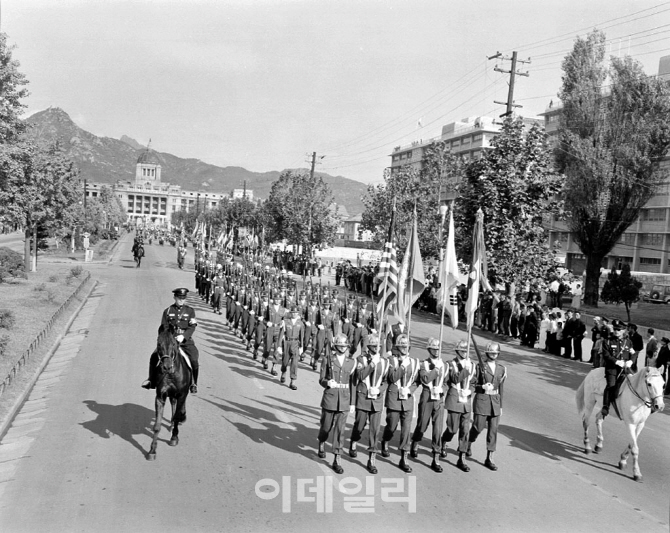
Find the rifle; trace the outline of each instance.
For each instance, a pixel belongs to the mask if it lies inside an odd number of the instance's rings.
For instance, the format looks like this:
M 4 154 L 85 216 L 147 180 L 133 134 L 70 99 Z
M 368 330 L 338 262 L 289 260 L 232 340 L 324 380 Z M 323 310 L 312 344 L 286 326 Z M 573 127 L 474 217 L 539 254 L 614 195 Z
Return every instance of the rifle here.
M 481 379 L 482 377 L 482 382 L 483 382 L 485 374 L 485 368 L 484 363 L 477 345 L 472 334 L 470 332 L 470 336 L 477 356 L 480 369 Z

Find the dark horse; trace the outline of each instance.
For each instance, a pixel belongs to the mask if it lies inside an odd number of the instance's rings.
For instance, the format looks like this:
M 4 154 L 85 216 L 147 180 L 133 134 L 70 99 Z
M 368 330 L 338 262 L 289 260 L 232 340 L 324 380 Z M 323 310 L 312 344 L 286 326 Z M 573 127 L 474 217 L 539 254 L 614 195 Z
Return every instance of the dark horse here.
M 139 268 L 141 264 L 141 260 L 144 255 L 144 249 L 142 245 L 138 245 L 135 249 L 134 256 L 134 258 L 137 264 L 138 265 L 135 266 Z
M 166 398 L 169 398 L 172 408 L 172 416 L 171 421 L 172 437 L 168 444 L 175 447 L 178 443 L 178 425 L 186 421 L 186 410 L 185 405 L 191 382 L 192 372 L 184 357 L 180 352 L 178 344 L 173 335 L 172 328 L 161 330 L 158 337 L 157 350 L 159 361 L 158 373 L 156 381 L 155 418 L 152 444 L 147 459 L 155 460 L 158 436 L 161 429 Z

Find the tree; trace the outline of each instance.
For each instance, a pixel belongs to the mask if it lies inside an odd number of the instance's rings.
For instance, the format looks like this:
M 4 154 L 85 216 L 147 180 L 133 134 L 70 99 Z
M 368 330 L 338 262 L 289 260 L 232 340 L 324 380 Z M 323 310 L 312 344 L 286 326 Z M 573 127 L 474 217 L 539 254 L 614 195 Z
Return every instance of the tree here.
M 614 269 L 608 274 L 608 278 L 605 282 L 601 294 L 601 298 L 605 303 L 618 304 L 624 303 L 629 323 L 631 321 L 630 312 L 631 305 L 640 300 L 640 289 L 643 284 L 631 275 L 630 265 L 625 262 L 619 275 Z
M 37 231 L 38 227 L 51 231 L 64 226 L 73 227 L 77 216 L 77 208 L 80 192 L 78 185 L 78 173 L 72 161 L 68 160 L 56 148 L 42 149 L 31 143 L 27 141 L 12 145 L 0 145 L 0 181 L 6 185 L 0 192 L 0 219 L 23 226 L 25 233 L 25 247 L 24 258 L 26 271 L 30 271 L 30 242 L 32 237 L 34 243 L 33 252 L 36 258 Z
M 20 65 L 18 61 L 12 59 L 12 51 L 14 47 L 7 46 L 7 37 L 6 33 L 0 33 L 0 144 L 17 143 L 26 128 L 26 123 L 21 120 L 21 115 L 27 106 L 20 101 L 29 95 L 28 90 L 24 87 L 28 82 L 24 75 L 18 70 Z
M 333 244 L 339 221 L 339 217 L 334 209 L 334 198 L 330 188 L 321 177 L 304 172 L 296 172 L 287 170 L 273 183 L 268 199 L 262 206 L 262 220 L 267 224 L 266 233 L 268 241 L 278 241 L 285 240 L 294 245 L 303 245 L 306 254 L 310 254 L 313 246 L 325 243 Z
M 406 166 L 385 176 L 385 183 L 377 186 L 369 186 L 367 193 L 363 200 L 365 207 L 362 217 L 361 229 L 373 232 L 373 240 L 381 245 L 386 240 L 394 198 L 396 206 L 395 226 L 397 230 L 396 236 L 399 250 L 405 249 L 416 203 L 419 243 L 423 258 L 438 258 L 440 250 L 446 242 L 446 233 L 441 244 L 437 237 L 437 230 L 440 224 L 439 205 L 440 189 L 445 197 L 447 192 L 454 192 L 464 172 L 464 162 L 452 154 L 445 141 L 438 141 L 425 147 L 421 169 Z
M 600 269 L 604 259 L 627 229 L 638 217 L 640 210 L 655 193 L 668 174 L 658 166 L 670 146 L 670 89 L 665 82 L 645 75 L 640 64 L 629 57 L 611 59 L 609 65 L 605 62 L 605 34 L 595 30 L 585 38 L 578 38 L 571 53 L 563 61 L 563 84 L 559 96 L 563 103 L 560 125 L 560 141 L 556 150 L 557 169 L 565 175 L 564 197 L 569 227 L 586 258 L 585 303 L 597 307 Z
M 543 220 L 559 212 L 561 206 L 556 197 L 562 186 L 562 178 L 553 171 L 552 157 L 543 128 L 534 123 L 526 132 L 522 119 L 507 118 L 504 123 L 499 134 L 492 142 L 492 149 L 485 152 L 482 158 L 467 166 L 465 179 L 459 186 L 460 198 L 456 201 L 455 212 L 456 222 L 461 230 L 457 235 L 457 248 L 461 257 L 469 258 L 472 254 L 472 229 L 477 211 L 480 207 L 484 211 L 485 230 L 485 240 L 490 281 L 508 285 L 525 283 L 534 279 L 546 277 L 547 272 L 554 268 L 555 251 L 549 246 L 549 233 Z

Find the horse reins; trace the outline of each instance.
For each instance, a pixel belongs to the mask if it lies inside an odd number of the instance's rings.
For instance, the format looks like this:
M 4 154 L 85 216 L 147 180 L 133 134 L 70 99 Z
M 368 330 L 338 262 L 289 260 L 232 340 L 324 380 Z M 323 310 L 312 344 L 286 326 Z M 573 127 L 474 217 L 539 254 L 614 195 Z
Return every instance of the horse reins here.
M 637 398 L 643 402 L 646 407 L 652 410 L 652 415 L 654 411 L 653 408 L 653 402 L 658 398 L 663 396 L 662 394 L 651 398 L 651 394 L 649 390 L 649 386 L 645 379 L 645 385 L 650 396 L 650 400 L 646 400 L 640 396 L 640 394 L 632 387 L 628 373 L 626 376 L 626 381 L 628 386 L 631 391 Z

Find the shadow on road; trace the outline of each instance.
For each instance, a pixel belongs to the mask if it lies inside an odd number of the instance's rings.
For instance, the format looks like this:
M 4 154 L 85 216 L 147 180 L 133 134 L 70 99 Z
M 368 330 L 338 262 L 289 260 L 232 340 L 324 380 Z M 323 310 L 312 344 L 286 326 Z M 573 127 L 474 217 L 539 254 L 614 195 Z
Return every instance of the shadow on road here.
M 316 458 L 317 438 L 317 431 L 314 427 L 292 422 L 290 427 L 279 419 L 272 411 L 247 404 L 233 402 L 221 398 L 217 398 L 221 403 L 203 398 L 203 400 L 219 408 L 232 416 L 223 416 L 240 432 L 256 443 L 270 445 L 288 452 L 298 454 L 310 459 Z M 257 428 L 238 420 L 240 418 L 245 419 L 263 427 Z M 312 446 L 304 444 L 312 442 Z M 250 402 L 255 400 L 246 399 Z
M 630 477 L 624 472 L 618 471 L 617 464 L 595 459 L 601 455 L 594 454 L 587 456 L 584 452 L 582 447 L 555 438 L 514 427 L 505 425 L 499 425 L 499 432 L 509 438 L 511 446 L 528 452 L 534 453 L 544 458 L 559 462 L 563 460 L 577 462 L 601 470 L 624 477 Z M 618 462 L 619 451 L 615 457 Z
M 92 400 L 86 400 L 82 402 L 93 412 L 97 414 L 97 418 L 80 424 L 86 429 L 103 438 L 108 439 L 114 436 L 118 436 L 138 449 L 144 456 L 147 452 L 136 439 L 135 435 L 145 435 L 150 438 L 154 435 L 151 426 L 155 415 L 154 410 L 135 404 L 127 403 L 119 405 L 100 404 Z M 170 412 L 169 405 L 165 411 Z

